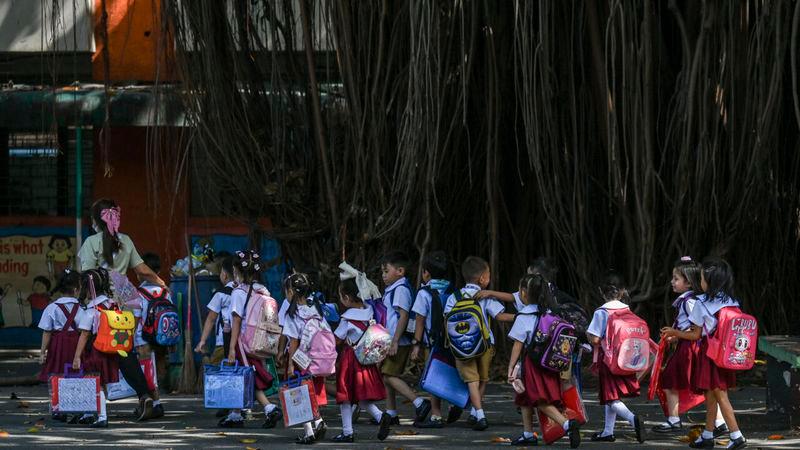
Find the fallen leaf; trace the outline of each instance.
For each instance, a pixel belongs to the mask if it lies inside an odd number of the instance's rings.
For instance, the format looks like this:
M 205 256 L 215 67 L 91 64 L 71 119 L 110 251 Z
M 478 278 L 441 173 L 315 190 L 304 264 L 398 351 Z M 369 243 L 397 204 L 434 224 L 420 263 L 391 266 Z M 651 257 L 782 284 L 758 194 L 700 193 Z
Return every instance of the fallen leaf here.
M 782 435 L 774 434 L 776 435 L 771 435 L 767 437 L 767 440 L 780 440 L 784 439 L 784 436 Z
M 405 450 L 401 447 L 385 447 L 384 450 Z
M 498 436 L 491 438 L 490 442 L 495 443 L 509 443 L 511 442 L 511 438 L 497 437 Z
M 247 438 L 239 440 L 241 443 L 248 444 L 256 443 L 257 441 L 257 439 Z
M 36 427 L 32 427 L 27 430 L 28 433 L 38 433 L 41 429 L 42 428 Z
M 218 432 L 216 433 L 215 434 L 215 435 L 220 436 L 226 436 L 228 435 L 224 432 Z
M 6 431 L 0 431 L 0 438 L 7 438 L 9 437 L 9 433 Z
M 408 429 L 406 430 L 398 430 L 394 432 L 395 435 L 399 435 L 403 436 L 407 435 L 410 436 L 419 434 L 420 433 L 412 429 Z
M 29 408 L 30 406 L 29 402 L 25 401 L 19 401 L 18 406 L 18 408 Z
M 725 447 L 726 446 L 730 443 L 729 439 L 720 439 L 722 440 L 717 440 L 716 443 L 717 445 Z

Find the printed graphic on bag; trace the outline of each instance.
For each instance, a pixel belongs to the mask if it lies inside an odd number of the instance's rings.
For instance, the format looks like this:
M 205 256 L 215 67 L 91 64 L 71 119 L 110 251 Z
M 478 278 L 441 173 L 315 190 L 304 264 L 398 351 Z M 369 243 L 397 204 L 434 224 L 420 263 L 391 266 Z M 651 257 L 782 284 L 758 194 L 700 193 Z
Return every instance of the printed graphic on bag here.
M 121 311 L 118 309 L 107 309 L 99 311 L 100 317 L 98 332 L 93 347 L 102 353 L 115 354 L 121 351 L 126 352 L 130 351 L 133 346 L 133 336 L 135 325 L 135 320 L 133 314 L 129 311 Z

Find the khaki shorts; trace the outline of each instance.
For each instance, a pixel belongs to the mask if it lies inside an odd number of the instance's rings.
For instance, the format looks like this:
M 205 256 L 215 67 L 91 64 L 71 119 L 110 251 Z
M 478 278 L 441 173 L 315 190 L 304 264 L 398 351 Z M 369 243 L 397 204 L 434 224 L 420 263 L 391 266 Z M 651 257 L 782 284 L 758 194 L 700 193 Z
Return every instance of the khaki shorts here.
M 465 383 L 478 382 L 485 382 L 489 380 L 489 373 L 492 360 L 495 354 L 495 350 L 494 347 L 490 347 L 483 355 L 470 360 L 464 361 L 456 359 L 455 361 L 457 370 L 462 379 Z
M 413 346 L 399 346 L 397 353 L 393 356 L 389 356 L 382 362 L 381 369 L 381 374 L 389 376 L 401 376 L 404 372 L 412 347 Z

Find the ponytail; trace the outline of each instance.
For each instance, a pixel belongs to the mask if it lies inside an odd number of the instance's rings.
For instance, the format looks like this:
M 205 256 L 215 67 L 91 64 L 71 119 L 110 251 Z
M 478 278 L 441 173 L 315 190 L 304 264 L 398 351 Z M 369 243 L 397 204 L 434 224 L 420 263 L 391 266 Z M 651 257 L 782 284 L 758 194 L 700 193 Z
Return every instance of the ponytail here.
M 102 234 L 103 254 L 103 258 L 109 266 L 113 266 L 113 255 L 120 250 L 122 246 L 118 234 L 118 230 L 121 212 L 119 206 L 112 199 L 98 199 L 92 206 L 91 211 L 91 215 L 95 225 Z

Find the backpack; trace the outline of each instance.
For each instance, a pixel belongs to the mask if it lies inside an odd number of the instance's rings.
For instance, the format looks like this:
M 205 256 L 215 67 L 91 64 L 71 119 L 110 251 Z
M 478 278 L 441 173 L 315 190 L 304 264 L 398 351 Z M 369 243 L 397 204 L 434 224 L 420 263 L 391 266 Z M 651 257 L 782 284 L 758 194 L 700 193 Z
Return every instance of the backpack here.
M 349 321 L 363 332 L 359 339 L 353 347 L 354 353 L 357 360 L 361 365 L 366 366 L 374 365 L 380 363 L 387 357 L 392 341 L 392 337 L 384 326 L 372 321 L 368 325 L 361 321 Z
M 302 351 L 309 359 L 311 363 L 304 369 L 314 376 L 327 376 L 335 374 L 336 370 L 335 365 L 337 357 L 336 344 L 336 339 L 328 324 L 317 315 L 307 318 L 303 331 L 298 349 Z
M 577 345 L 578 339 L 575 326 L 557 315 L 548 312 L 539 315 L 536 331 L 529 345 L 528 356 L 539 366 L 549 371 L 558 372 L 568 370 L 572 361 L 572 356 Z
M 648 325 L 645 321 L 633 313 L 629 308 L 624 309 L 608 310 L 608 318 L 605 336 L 601 343 L 604 354 L 603 361 L 612 373 L 616 375 L 628 375 L 643 371 L 648 367 L 650 351 L 650 337 Z
M 269 291 L 261 286 L 254 288 L 252 284 L 248 290 L 244 308 L 245 312 L 245 326 L 240 337 L 244 352 L 256 358 L 264 358 L 277 355 L 278 351 L 278 344 L 281 333 L 278 316 L 279 309 L 277 301 L 271 297 Z M 243 291 L 243 288 L 236 288 Z
M 372 307 L 373 313 L 373 317 L 376 323 L 382 326 L 386 327 L 386 321 L 388 312 L 382 298 L 376 299 L 370 299 L 364 300 L 364 303 Z
M 717 328 L 707 339 L 708 344 L 706 354 L 720 368 L 730 370 L 748 370 L 753 366 L 755 357 L 758 335 L 758 324 L 756 318 L 741 311 L 739 307 L 731 306 L 721 308 L 716 314 L 718 322 Z
M 167 289 L 158 289 L 155 295 L 147 289 L 139 287 L 139 291 L 148 301 L 148 307 L 142 325 L 142 339 L 151 344 L 165 347 L 176 345 L 180 339 L 180 329 L 179 318 L 176 306 L 167 298 Z
M 384 294 L 384 299 L 388 299 L 392 309 L 391 313 L 395 313 L 394 308 L 394 294 L 397 289 L 404 286 L 409 291 L 413 304 L 414 294 L 414 290 L 406 278 L 403 278 L 402 283 L 390 290 L 387 290 Z M 415 313 L 409 309 L 408 314 L 408 320 L 404 334 L 409 335 L 413 338 L 416 327 L 416 313 Z
M 456 290 L 454 294 L 457 303 L 445 317 L 447 343 L 456 359 L 463 360 L 469 360 L 480 356 L 489 349 L 490 343 L 489 325 L 484 317 L 482 309 L 476 300 L 471 296 L 463 296 L 461 290 Z
M 551 309 L 553 313 L 565 320 L 574 326 L 576 335 L 581 342 L 586 342 L 586 332 L 590 323 L 589 316 L 585 309 L 572 297 L 565 293 L 558 291 L 556 295 L 557 306 Z
M 100 352 L 110 354 L 116 354 L 121 351 L 128 352 L 132 350 L 133 346 L 133 338 L 135 326 L 135 319 L 131 311 L 121 311 L 116 304 L 110 308 L 106 308 L 101 305 L 97 305 L 97 309 L 99 316 L 99 324 L 98 331 L 93 344 L 93 347 Z
M 431 348 L 437 348 L 442 349 L 446 344 L 446 340 L 444 331 L 445 327 L 444 322 L 445 322 L 444 307 L 443 301 L 438 290 L 428 286 L 424 286 L 420 289 L 427 292 L 431 297 L 431 306 L 430 310 L 431 326 L 428 335 L 428 341 Z M 444 299 L 448 298 L 453 293 L 452 282 L 444 292 Z

